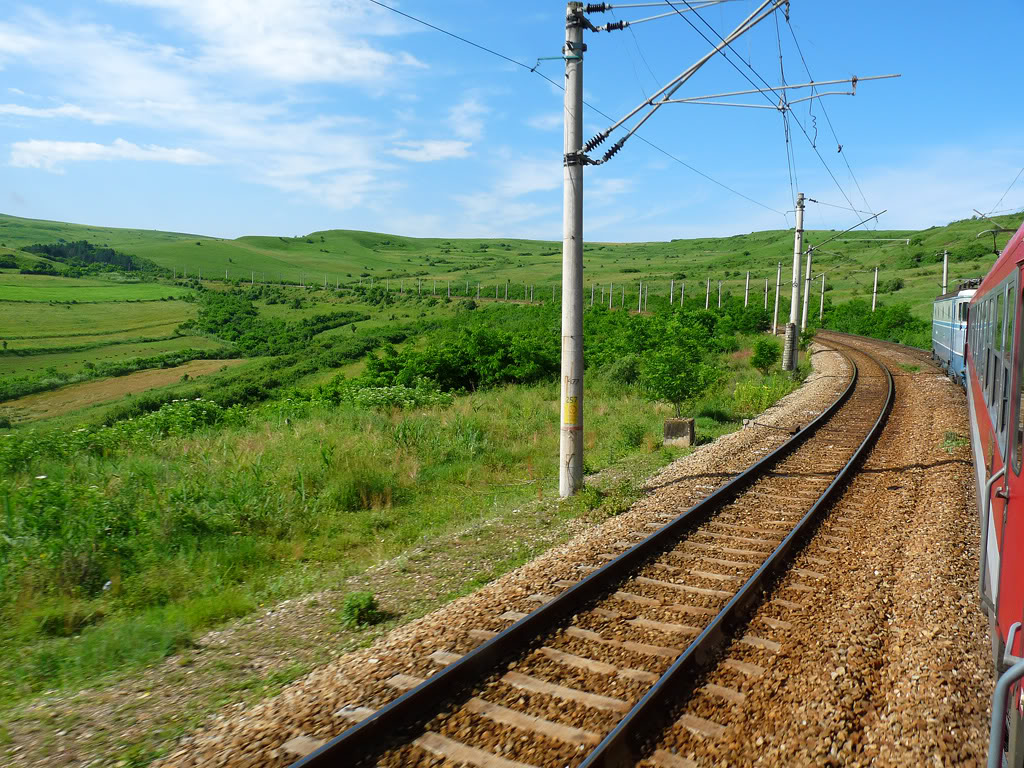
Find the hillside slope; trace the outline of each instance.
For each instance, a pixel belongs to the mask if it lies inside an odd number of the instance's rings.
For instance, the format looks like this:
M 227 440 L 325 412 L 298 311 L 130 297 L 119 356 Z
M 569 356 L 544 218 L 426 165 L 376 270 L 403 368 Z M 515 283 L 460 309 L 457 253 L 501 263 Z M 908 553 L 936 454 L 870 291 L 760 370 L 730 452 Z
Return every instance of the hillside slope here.
M 359 279 L 404 280 L 407 289 L 415 279 L 449 281 L 461 293 L 479 283 L 486 294 L 509 280 L 512 295 L 521 295 L 523 284 L 536 284 L 537 298 L 546 297 L 561 278 L 561 243 L 515 239 L 469 239 L 415 238 L 348 230 L 327 230 L 298 237 L 246 236 L 230 240 L 185 233 L 109 228 L 21 218 L 0 214 L 0 254 L 13 253 L 20 262 L 39 259 L 18 249 L 33 243 L 82 239 L 147 258 L 163 266 L 207 278 L 323 283 L 350 283 Z M 927 316 L 941 278 L 941 251 L 947 248 L 951 253 L 950 282 L 984 274 L 994 259 L 991 235 L 977 235 L 992 226 L 988 221 L 973 218 L 923 230 L 862 230 L 838 236 L 814 254 L 814 275 L 826 272 L 826 290 L 834 303 L 871 294 L 874 267 L 879 266 L 880 299 L 906 301 L 917 316 Z M 770 230 L 723 238 L 705 238 L 646 243 L 588 243 L 585 249 L 585 282 L 600 294 L 601 285 L 616 284 L 616 302 L 620 301 L 622 284 L 635 293 L 637 282 L 650 282 L 654 295 L 668 295 L 670 280 L 686 283 L 688 295 L 704 290 L 709 278 L 714 296 L 717 280 L 723 280 L 723 290 L 743 293 L 746 271 L 751 271 L 751 301 L 763 301 L 766 277 L 773 294 L 777 264 L 782 261 L 784 285 L 792 262 L 792 230 Z M 805 242 L 819 245 L 839 233 L 808 229 Z M 1001 226 L 1014 230 L 1021 224 L 1021 214 L 994 218 Z M 812 291 L 812 306 L 816 306 L 820 289 L 820 276 Z M 1001 234 L 997 244 L 1002 247 L 1010 235 Z

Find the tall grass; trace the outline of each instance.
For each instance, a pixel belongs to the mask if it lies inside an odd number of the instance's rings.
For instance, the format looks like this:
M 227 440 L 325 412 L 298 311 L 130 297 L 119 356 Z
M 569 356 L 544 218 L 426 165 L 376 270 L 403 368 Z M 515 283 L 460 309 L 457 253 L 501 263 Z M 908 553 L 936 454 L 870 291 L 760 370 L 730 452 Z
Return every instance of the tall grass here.
M 0 611 L 6 620 L 0 632 L 0 689 L 8 698 L 63 684 L 85 683 L 100 672 L 153 661 L 181 646 L 195 632 L 255 607 L 315 588 L 331 587 L 375 561 L 398 553 L 428 536 L 493 514 L 495 508 L 557 491 L 558 388 L 554 383 L 483 391 L 457 398 L 452 406 L 402 410 L 368 410 L 351 403 L 306 406 L 285 416 L 268 412 L 248 423 L 195 424 L 184 435 L 168 429 L 131 442 L 129 451 L 87 442 L 23 457 L 0 481 Z M 585 414 L 590 471 L 659 445 L 662 414 L 633 392 L 595 382 L 589 391 Z
M 225 416 L 213 419 L 214 406 L 195 401 L 88 434 L 69 431 L 62 440 L 52 436 L 44 449 L 14 453 L 0 484 L 0 692 L 8 701 L 56 686 L 86 684 L 101 673 L 150 663 L 188 643 L 196 632 L 265 604 L 316 589 L 337 587 L 349 576 L 432 537 L 557 492 L 558 385 L 552 382 L 490 389 L 456 397 L 450 404 L 407 409 L 368 409 L 354 402 L 329 403 L 284 400 L 249 410 L 222 409 Z M 660 449 L 662 422 L 671 409 L 649 403 L 614 370 L 587 374 L 585 409 L 586 472 Z M 762 379 L 739 352 L 729 362 L 731 380 L 692 408 L 704 440 L 730 430 L 793 387 L 793 379 L 777 375 Z

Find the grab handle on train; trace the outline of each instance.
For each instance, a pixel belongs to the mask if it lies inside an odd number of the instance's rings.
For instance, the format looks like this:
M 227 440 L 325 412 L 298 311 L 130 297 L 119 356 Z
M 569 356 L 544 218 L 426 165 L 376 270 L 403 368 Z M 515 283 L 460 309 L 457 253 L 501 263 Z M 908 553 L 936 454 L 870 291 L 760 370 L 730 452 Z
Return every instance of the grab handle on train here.
M 986 593 L 985 585 L 988 569 L 988 552 L 989 522 L 992 500 L 992 486 L 1005 475 L 1006 469 L 1005 464 L 986 481 L 983 505 L 981 537 L 979 580 L 979 592 L 983 606 L 995 612 L 995 606 Z
M 1017 662 L 999 677 L 992 699 L 992 713 L 990 725 L 990 736 L 987 768 L 1002 768 L 1003 762 L 1003 739 L 1008 696 L 1010 688 L 1013 684 L 1024 676 L 1024 660 L 1013 656 L 1007 652 L 1004 656 L 1004 660 Z M 1011 649 L 1016 632 L 1021 628 L 1021 622 L 1016 622 L 1010 628 L 1007 639 L 1007 649 Z

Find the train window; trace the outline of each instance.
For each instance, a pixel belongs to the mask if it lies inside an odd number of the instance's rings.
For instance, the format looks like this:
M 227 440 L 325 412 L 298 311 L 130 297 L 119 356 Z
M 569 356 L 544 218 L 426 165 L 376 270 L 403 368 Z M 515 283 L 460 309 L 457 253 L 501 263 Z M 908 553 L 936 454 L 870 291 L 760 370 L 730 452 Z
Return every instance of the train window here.
M 992 381 L 989 393 L 989 404 L 992 408 L 991 415 L 994 429 L 998 431 L 1003 427 L 996 409 L 1001 399 L 1003 376 L 1002 372 L 1004 355 L 1005 309 L 1005 292 L 1008 286 L 1003 285 L 996 298 L 992 340 L 993 351 L 992 360 Z
M 1019 368 L 1016 373 L 1016 379 L 1013 403 L 1019 406 L 1015 421 L 1017 425 L 1014 436 L 1013 464 L 1015 472 L 1019 475 L 1021 471 L 1022 454 L 1024 446 L 1024 405 L 1021 401 L 1021 382 L 1024 377 L 1024 369 Z M 1017 348 L 1017 366 L 1024 366 L 1024 349 L 1020 348 L 1024 340 L 1024 333 L 1021 333 L 1021 341 Z M 1015 288 L 1014 295 L 1018 304 L 1020 296 Z M 1013 414 L 1009 414 L 1007 418 L 1013 418 Z

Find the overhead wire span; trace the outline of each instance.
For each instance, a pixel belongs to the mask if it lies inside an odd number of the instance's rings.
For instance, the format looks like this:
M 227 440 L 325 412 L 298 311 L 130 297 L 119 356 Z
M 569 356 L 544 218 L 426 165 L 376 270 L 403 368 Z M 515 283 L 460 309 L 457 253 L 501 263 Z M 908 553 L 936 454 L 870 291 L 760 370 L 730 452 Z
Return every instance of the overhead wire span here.
M 990 216 L 995 210 L 1003 201 L 1005 197 L 1009 192 L 1012 187 L 1013 187 L 1024 172 L 1024 167 L 1022 167 L 1013 180 L 1007 188 L 989 213 Z
M 473 47 L 493 55 L 537 75 L 560 90 L 564 90 L 564 85 L 553 80 L 537 70 L 536 65 L 533 67 L 433 24 L 404 12 L 377 0 L 368 0 L 372 3 L 422 25 L 465 43 Z M 786 213 L 756 200 L 709 175 L 684 161 L 641 135 L 636 134 L 637 138 L 650 147 L 696 174 L 731 193 L 766 210 L 786 217 Z M 605 119 L 611 121 L 612 117 L 584 100 L 584 105 Z M 719 3 L 730 0 L 718 0 Z
M 867 209 L 872 207 L 866 198 L 857 178 L 852 169 L 847 156 L 842 153 L 842 144 L 839 140 L 827 110 L 823 101 L 821 105 L 822 112 L 830 129 L 837 146 L 837 154 L 841 155 L 847 167 L 851 177 Z M 786 22 L 795 46 L 809 80 L 813 79 L 798 40 L 796 36 L 790 19 L 787 14 Z
M 868 210 L 863 210 L 834 204 L 807 197 L 806 201 L 829 207 L 851 211 L 863 214 L 870 214 L 874 212 Z
M 756 88 L 756 84 L 740 69 L 724 51 L 724 46 L 736 53 L 729 41 L 722 37 L 720 33 L 705 20 L 698 11 L 694 10 L 688 0 L 680 0 L 692 10 L 697 18 L 723 42 L 723 47 L 715 50 L 752 85 Z M 800 120 L 793 114 L 792 119 L 799 127 L 821 163 L 848 204 L 853 208 L 853 204 L 813 142 Z M 766 89 L 779 96 L 773 87 L 748 63 L 744 62 L 750 71 L 765 85 Z M 710 44 L 714 45 L 708 37 L 687 17 L 677 9 L 678 14 L 682 18 Z M 666 0 L 669 4 L 675 7 L 670 0 Z M 765 99 L 769 98 L 765 92 Z M 742 56 L 736 55 L 742 60 Z
M 780 73 L 780 88 L 783 92 L 780 98 L 779 107 L 781 114 L 784 132 L 787 165 L 791 195 L 791 199 L 796 205 L 796 195 L 794 187 L 794 178 L 797 177 L 796 168 L 795 154 L 792 150 L 790 130 L 787 111 L 787 95 L 781 43 L 777 12 L 774 16 L 777 36 Z M 798 177 L 795 184 L 799 186 Z

